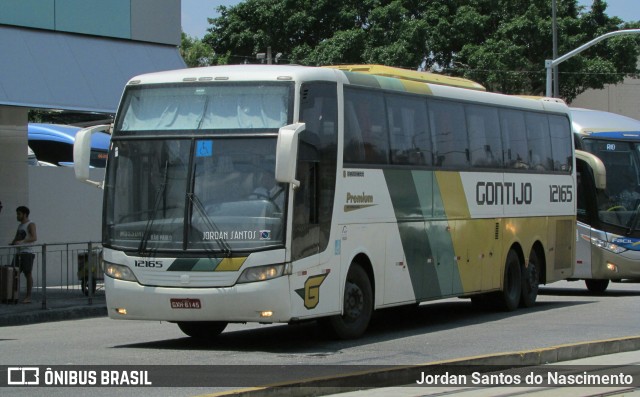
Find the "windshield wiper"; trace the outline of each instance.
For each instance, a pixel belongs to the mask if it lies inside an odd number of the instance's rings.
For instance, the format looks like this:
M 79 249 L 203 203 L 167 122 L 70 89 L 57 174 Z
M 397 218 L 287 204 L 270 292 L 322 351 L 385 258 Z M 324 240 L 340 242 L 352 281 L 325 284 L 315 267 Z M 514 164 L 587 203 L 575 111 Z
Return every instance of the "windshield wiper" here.
M 640 204 L 637 204 L 634 212 L 631 218 L 629 224 L 628 222 L 629 227 L 626 233 L 627 236 L 631 235 L 633 232 L 637 227 L 640 220 L 639 212 L 640 208 Z
M 156 217 L 156 214 L 159 208 L 162 196 L 166 188 L 168 176 L 168 159 L 165 164 L 162 181 L 156 195 L 153 210 L 150 216 L 147 221 L 138 249 L 138 253 L 140 254 L 144 253 L 149 237 L 151 231 L 151 227 Z
M 220 248 L 225 254 L 227 257 L 231 257 L 232 251 L 230 245 L 223 239 L 218 236 L 222 236 L 223 234 L 220 229 L 215 223 L 208 215 L 201 201 L 195 193 L 188 193 L 187 195 L 190 201 L 196 209 L 200 214 L 204 221 L 206 225 L 211 230 L 215 231 L 214 235 L 219 237 L 214 239 Z M 188 230 L 191 230 L 191 219 L 189 219 Z

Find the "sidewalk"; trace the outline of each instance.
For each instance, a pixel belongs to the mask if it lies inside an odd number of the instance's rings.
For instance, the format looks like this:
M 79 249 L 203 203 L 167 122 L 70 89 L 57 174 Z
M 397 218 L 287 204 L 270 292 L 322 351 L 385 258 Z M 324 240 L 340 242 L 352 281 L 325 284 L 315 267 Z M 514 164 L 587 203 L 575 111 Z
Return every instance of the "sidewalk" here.
M 286 395 L 292 397 L 310 397 L 314 396 L 339 397 L 415 397 L 436 396 L 492 397 L 498 395 L 511 396 L 523 394 L 542 397 L 557 396 L 575 397 L 599 395 L 616 396 L 640 396 L 640 365 L 640 335 L 618 338 L 568 344 L 530 350 L 491 354 L 413 365 L 348 373 L 338 376 L 318 377 L 249 388 L 232 390 L 209 394 L 208 397 L 272 397 L 278 395 Z M 548 384 L 540 386 L 479 385 L 474 387 L 462 386 L 415 386 L 421 372 L 442 374 L 443 371 L 451 371 L 454 375 L 457 370 L 469 368 L 476 370 L 483 367 L 487 372 L 508 374 L 512 370 L 535 368 L 545 368 L 549 371 L 559 371 L 558 367 L 569 369 L 571 373 L 608 373 L 612 371 L 624 372 L 632 377 L 632 385 L 617 387 L 605 387 L 599 386 L 594 391 L 593 386 L 571 386 Z
M 93 317 L 103 316 L 107 315 L 104 289 L 99 286 L 92 298 L 85 296 L 78 286 L 66 286 L 62 287 L 49 287 L 46 291 L 46 302 L 42 289 L 34 288 L 30 305 L 21 303 L 24 292 L 21 293 L 21 298 L 18 303 L 0 303 L 0 327 L 30 324 L 36 323 Z
M 325 397 L 418 397 L 441 396 L 445 395 L 461 397 L 491 397 L 500 395 L 507 396 L 525 395 L 532 397 L 564 396 L 569 397 L 593 396 L 626 397 L 640 397 L 640 391 L 638 384 L 640 350 L 631 351 L 605 355 L 601 355 L 579 359 L 545 364 L 538 366 L 538 373 L 544 373 L 539 368 L 543 368 L 550 373 L 579 374 L 588 374 L 592 376 L 606 376 L 606 374 L 623 373 L 633 379 L 632 385 L 586 386 L 573 385 L 573 386 L 547 384 L 539 386 L 509 386 L 505 385 L 489 386 L 419 386 L 414 383 L 402 386 L 386 387 L 331 394 L 325 394 Z M 510 373 L 519 373 L 518 369 Z M 503 372 L 509 374 L 509 369 Z

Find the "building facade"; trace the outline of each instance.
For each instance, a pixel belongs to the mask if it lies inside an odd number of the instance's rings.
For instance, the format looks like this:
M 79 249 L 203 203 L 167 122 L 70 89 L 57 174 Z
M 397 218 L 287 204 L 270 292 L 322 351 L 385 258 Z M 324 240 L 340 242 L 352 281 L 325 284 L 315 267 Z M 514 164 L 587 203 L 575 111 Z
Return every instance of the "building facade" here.
M 625 78 L 621 84 L 613 85 L 606 85 L 603 89 L 599 90 L 589 89 L 575 98 L 571 105 L 573 107 L 578 107 L 590 109 L 606 111 L 619 114 L 640 120 L 640 79 L 632 78 Z
M 39 243 L 100 240 L 101 191 L 73 180 L 72 168 L 29 167 L 27 163 L 27 132 L 29 109 L 58 109 L 111 115 L 115 113 L 124 86 L 129 79 L 138 74 L 186 67 L 178 51 L 181 33 L 180 0 L 0 0 L 0 103 L 0 199 L 4 207 L 0 215 L 0 245 L 10 242 L 16 229 L 15 208 L 20 205 L 28 205 L 38 226 Z

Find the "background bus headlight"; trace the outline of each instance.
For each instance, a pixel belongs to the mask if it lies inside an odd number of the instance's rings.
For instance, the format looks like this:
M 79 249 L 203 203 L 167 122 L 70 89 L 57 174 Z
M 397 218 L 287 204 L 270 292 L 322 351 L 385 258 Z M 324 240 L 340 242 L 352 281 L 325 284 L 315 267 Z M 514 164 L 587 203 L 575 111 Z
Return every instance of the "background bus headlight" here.
M 265 266 L 253 267 L 245 269 L 239 278 L 237 282 L 240 283 L 244 283 L 267 280 L 282 276 L 284 274 L 285 264 L 279 264 L 277 265 L 269 265 Z
M 613 243 L 608 242 L 591 236 L 591 240 L 592 244 L 596 246 L 617 254 L 621 253 L 627 250 L 627 249 L 619 246 Z
M 130 281 L 137 282 L 137 280 L 133 272 L 129 267 L 112 263 L 105 261 L 104 263 L 105 267 L 104 267 L 106 275 L 112 278 L 126 281 Z

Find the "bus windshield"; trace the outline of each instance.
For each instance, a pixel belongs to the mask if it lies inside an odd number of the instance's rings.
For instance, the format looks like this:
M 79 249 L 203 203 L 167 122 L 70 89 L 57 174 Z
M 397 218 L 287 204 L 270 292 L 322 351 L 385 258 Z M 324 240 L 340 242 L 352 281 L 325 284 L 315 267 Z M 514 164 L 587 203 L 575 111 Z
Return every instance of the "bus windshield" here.
M 599 218 L 604 223 L 627 228 L 630 232 L 640 229 L 640 217 L 637 212 L 640 207 L 640 194 L 638 190 L 640 179 L 640 142 L 618 141 L 584 138 L 585 149 L 600 158 L 604 163 L 607 177 L 605 194 L 598 198 Z
M 234 252 L 280 247 L 283 243 L 285 188 L 274 179 L 276 137 L 268 136 L 242 139 L 209 137 L 196 139 L 137 139 L 115 140 L 111 154 L 109 171 L 105 181 L 105 218 L 104 245 L 137 252 L 158 251 L 203 251 L 230 254 Z

